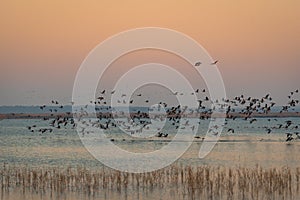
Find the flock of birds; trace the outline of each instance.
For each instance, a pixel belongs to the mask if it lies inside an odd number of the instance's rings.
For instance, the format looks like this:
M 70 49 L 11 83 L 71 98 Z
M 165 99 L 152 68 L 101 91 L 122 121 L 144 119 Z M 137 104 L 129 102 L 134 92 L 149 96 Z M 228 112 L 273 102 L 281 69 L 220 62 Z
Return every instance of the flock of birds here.
M 224 127 L 228 124 L 228 120 L 236 120 L 236 118 L 240 118 L 253 124 L 259 120 L 259 116 L 267 118 L 276 104 L 270 94 L 267 94 L 261 98 L 246 97 L 245 95 L 236 96 L 232 99 L 223 99 L 212 101 L 206 93 L 206 89 L 197 89 L 190 95 L 205 96 L 202 98 L 198 99 L 198 108 L 190 108 L 186 106 L 179 105 L 175 106 L 169 106 L 167 102 L 152 102 L 149 96 L 144 97 L 143 103 L 147 105 L 142 109 L 139 107 L 134 107 L 133 111 L 127 115 L 123 112 L 113 113 L 114 108 L 107 105 L 107 96 L 115 94 L 115 91 L 109 91 L 106 89 L 99 92 L 99 96 L 95 100 L 91 100 L 88 104 L 81 107 L 74 113 L 81 122 L 81 133 L 86 134 L 90 133 L 86 129 L 87 126 L 91 126 L 105 130 L 120 127 L 132 135 L 140 133 L 144 130 L 148 130 L 152 123 L 151 120 L 161 121 L 166 120 L 175 130 L 180 128 L 185 129 L 189 128 L 194 132 L 195 126 L 186 118 L 183 124 L 179 121 L 185 116 L 192 116 L 198 118 L 200 124 L 202 120 L 206 120 L 211 118 L 211 114 L 217 110 L 226 113 L 226 120 Z M 75 121 L 70 112 L 62 112 L 63 106 L 56 100 L 52 100 L 49 108 L 45 105 L 39 106 L 42 111 L 50 113 L 48 116 L 44 116 L 42 120 L 48 120 L 50 127 L 44 128 L 40 128 L 36 125 L 28 126 L 29 131 L 42 133 L 51 132 L 55 129 L 60 129 L 64 127 L 70 127 L 74 128 L 78 125 Z M 282 129 L 286 131 L 286 141 L 290 141 L 300 139 L 299 130 L 300 126 L 289 119 L 284 122 L 275 126 L 266 126 L 261 127 L 269 134 L 275 130 Z M 299 89 L 289 92 L 287 104 L 281 107 L 280 113 L 294 111 L 294 108 L 299 105 L 299 101 L 295 95 L 299 93 Z M 86 110 L 90 104 L 95 105 L 95 109 L 97 113 L 98 122 L 92 121 L 88 118 L 89 114 Z M 155 111 L 165 110 L 164 114 L 150 114 L 149 112 L 154 110 L 150 105 L 158 105 Z M 157 129 L 156 137 L 168 137 L 170 134 L 164 133 L 162 129 Z M 125 98 L 127 94 L 122 94 L 117 102 L 120 106 L 126 103 Z M 218 126 L 216 125 L 207 130 L 218 136 Z M 134 98 L 142 98 L 144 94 L 140 93 L 130 99 L 129 104 L 134 104 Z M 232 126 L 226 129 L 228 133 L 237 133 Z M 179 92 L 169 93 L 174 96 L 181 95 L 187 95 Z M 277 121 L 277 118 L 268 118 L 268 121 Z M 202 64 L 196 62 L 196 66 Z M 216 60 L 212 65 L 217 63 Z
M 174 130 L 179 129 L 190 129 L 190 131 L 195 131 L 195 125 L 189 122 L 189 119 L 184 118 L 184 123 L 179 123 L 184 116 L 190 116 L 199 119 L 199 124 L 204 120 L 210 119 L 212 114 L 216 111 L 226 112 L 226 121 L 224 127 L 228 124 L 228 120 L 236 120 L 236 118 L 241 118 L 251 124 L 256 123 L 260 117 L 266 118 L 272 111 L 276 104 L 270 94 L 267 94 L 261 98 L 246 97 L 245 95 L 236 96 L 232 99 L 221 99 L 212 101 L 206 93 L 206 89 L 201 89 L 197 88 L 191 94 L 187 94 L 177 91 L 169 94 L 174 96 L 183 95 L 195 95 L 199 97 L 205 96 L 198 99 L 198 108 L 190 108 L 186 106 L 179 105 L 173 106 L 168 105 L 168 102 L 152 102 L 149 96 L 143 99 L 146 109 L 141 109 L 137 107 L 128 115 L 121 111 L 117 114 L 113 112 L 115 109 L 108 105 L 108 96 L 115 95 L 115 90 L 108 91 L 108 89 L 101 90 L 98 97 L 90 101 L 89 104 L 82 106 L 76 113 L 64 112 L 64 105 L 60 104 L 58 100 L 52 100 L 48 106 L 44 105 L 39 106 L 39 109 L 45 113 L 41 118 L 45 121 L 49 121 L 49 127 L 39 127 L 35 124 L 27 127 L 30 132 L 37 132 L 41 134 L 48 133 L 52 133 L 55 129 L 70 128 L 76 128 L 77 124 L 74 119 L 73 115 L 79 115 L 79 120 L 83 126 L 80 132 L 87 135 L 89 132 L 85 130 L 87 126 L 92 126 L 99 129 L 108 130 L 111 128 L 121 128 L 132 135 L 140 133 L 144 130 L 151 130 L 149 126 L 152 124 L 152 120 L 162 121 L 166 120 Z M 269 134 L 277 130 L 284 130 L 286 134 L 286 141 L 290 141 L 300 139 L 300 125 L 290 120 L 271 126 L 266 125 L 261 127 Z M 280 108 L 279 114 L 284 113 L 295 112 L 294 108 L 299 105 L 299 100 L 296 95 L 299 93 L 299 88 L 288 93 L 288 102 Z M 90 104 L 93 104 L 97 113 L 98 121 L 91 122 L 87 110 Z M 151 116 L 150 111 L 152 110 L 151 105 L 158 105 L 157 112 L 164 108 L 165 114 L 155 114 Z M 128 94 L 122 94 L 116 102 L 121 106 L 127 105 L 126 98 Z M 158 127 L 156 137 L 169 137 L 169 133 L 164 133 L 162 129 Z M 215 135 L 219 134 L 217 124 L 207 130 Z M 232 127 L 227 127 L 227 132 L 233 134 L 237 131 Z M 202 66 L 202 62 L 198 61 L 193 65 L 196 67 Z M 131 98 L 128 103 L 134 107 L 135 100 Z M 138 93 L 134 98 L 143 98 L 144 94 Z M 267 121 L 277 121 L 277 117 L 270 117 Z M 215 60 L 209 65 L 216 65 L 219 60 Z M 194 138 L 202 138 L 198 136 Z M 239 129 L 239 126 L 234 127 Z

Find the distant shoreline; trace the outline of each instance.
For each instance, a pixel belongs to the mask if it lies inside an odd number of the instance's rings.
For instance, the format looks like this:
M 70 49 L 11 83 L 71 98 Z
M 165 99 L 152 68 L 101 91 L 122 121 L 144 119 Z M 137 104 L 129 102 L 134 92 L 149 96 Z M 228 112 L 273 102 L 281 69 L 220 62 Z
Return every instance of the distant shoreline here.
M 27 113 L 9 113 L 7 114 L 0 114 L 0 119 L 36 119 L 49 118 L 64 117 L 73 118 L 73 113 L 31 113 L 33 114 Z M 288 112 L 282 113 L 274 112 L 272 113 L 265 114 L 259 113 L 254 113 L 249 117 L 247 118 L 279 118 L 296 117 L 300 117 L 300 113 L 298 112 Z M 213 116 L 215 117 L 240 118 L 244 118 L 248 116 L 249 115 L 238 113 L 229 113 L 226 117 L 226 115 L 222 113 L 218 113 Z M 198 117 L 210 118 L 211 116 L 210 114 L 196 113 L 192 114 L 184 114 L 183 117 L 197 118 Z M 99 117 L 112 117 L 112 113 L 100 113 L 102 114 L 97 113 L 98 118 Z M 127 117 L 123 114 L 114 114 L 113 116 L 114 118 L 123 117 Z M 141 114 L 135 113 L 130 113 L 131 117 L 140 115 Z M 168 116 L 171 117 L 176 117 L 176 115 L 172 116 Z

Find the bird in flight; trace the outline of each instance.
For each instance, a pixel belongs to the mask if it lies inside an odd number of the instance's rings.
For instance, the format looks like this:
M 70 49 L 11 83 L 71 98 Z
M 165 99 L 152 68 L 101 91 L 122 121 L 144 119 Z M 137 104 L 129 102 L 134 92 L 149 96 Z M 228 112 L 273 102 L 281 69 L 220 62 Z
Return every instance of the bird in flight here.
M 235 132 L 234 129 L 230 128 L 229 127 L 228 132 L 230 132 L 234 133 Z
M 213 62 L 210 64 L 213 65 L 217 64 L 218 60 L 217 60 Z
M 200 66 L 202 64 L 199 60 L 199 62 L 197 62 L 196 61 L 195 66 Z
M 295 138 L 292 137 L 293 134 L 289 133 L 286 133 L 287 137 L 286 141 L 291 141 Z

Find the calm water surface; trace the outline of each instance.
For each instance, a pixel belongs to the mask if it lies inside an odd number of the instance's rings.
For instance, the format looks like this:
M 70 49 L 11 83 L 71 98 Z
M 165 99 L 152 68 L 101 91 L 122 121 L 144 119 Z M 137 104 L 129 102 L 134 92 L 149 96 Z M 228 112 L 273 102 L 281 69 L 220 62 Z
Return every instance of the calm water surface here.
M 264 126 L 272 127 L 283 123 L 288 120 L 293 121 L 293 125 L 300 125 L 300 118 L 276 118 L 269 120 L 263 118 L 252 124 L 247 121 L 240 119 L 233 121 L 229 121 L 224 128 L 220 140 L 209 155 L 203 159 L 198 159 L 198 154 L 202 143 L 200 138 L 195 140 L 188 151 L 175 163 L 181 165 L 189 165 L 198 166 L 202 165 L 217 166 L 238 166 L 253 167 L 259 165 L 265 168 L 289 166 L 291 168 L 300 167 L 300 140 L 287 143 L 285 133 L 289 130 L 281 129 L 276 129 L 270 134 L 266 133 Z M 76 130 L 68 126 L 61 129 L 56 129 L 51 133 L 30 132 L 25 126 L 37 125 L 38 128 L 49 127 L 48 122 L 38 119 L 5 119 L 0 121 L 0 165 L 6 163 L 11 166 L 48 167 L 70 167 L 84 166 L 90 169 L 100 169 L 104 166 L 94 158 L 83 146 Z M 170 135 L 166 138 L 159 138 L 155 137 L 150 139 L 133 138 L 128 135 L 120 133 L 118 129 L 113 129 L 107 132 L 107 138 L 114 138 L 114 143 L 120 147 L 129 151 L 136 152 L 149 152 L 159 149 L 168 143 L 174 135 L 174 129 L 166 125 L 164 132 Z M 176 192 L 171 189 L 164 193 L 159 190 L 149 192 L 136 192 L 124 195 L 114 191 L 102 193 L 97 199 L 118 199 L 122 198 L 135 199 L 176 199 Z M 1 199 L 23 199 L 25 194 L 26 199 L 90 199 L 85 194 L 79 193 L 69 193 L 64 196 L 55 197 L 55 194 L 41 197 L 40 194 L 36 194 L 28 192 L 26 194 L 19 191 L 1 193 Z M 207 130 L 208 125 L 208 121 L 203 121 L 200 125 L 197 135 L 204 136 Z M 228 128 L 235 128 L 235 134 L 227 133 Z M 181 194 L 179 199 L 184 199 L 185 194 Z

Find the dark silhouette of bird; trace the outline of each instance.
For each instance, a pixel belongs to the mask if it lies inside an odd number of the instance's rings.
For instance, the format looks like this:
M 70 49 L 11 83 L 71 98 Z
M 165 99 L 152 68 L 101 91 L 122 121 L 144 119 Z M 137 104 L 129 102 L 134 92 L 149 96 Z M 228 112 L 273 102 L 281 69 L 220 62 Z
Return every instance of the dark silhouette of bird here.
M 287 141 L 291 141 L 295 138 L 292 137 L 293 134 L 289 133 L 286 133 L 287 136 L 286 141 L 289 142 Z
M 158 132 L 156 136 L 158 137 L 162 137 L 163 133 L 159 132 Z
M 270 134 L 272 130 L 273 129 L 267 128 L 266 130 L 268 134 Z
M 227 132 L 231 132 L 234 133 L 235 132 L 234 129 L 230 128 L 229 128 Z
M 196 61 L 195 66 L 200 66 L 202 64 L 199 60 L 199 62 L 197 62 Z
M 210 64 L 213 65 L 217 64 L 218 60 L 217 60 L 213 62 Z

